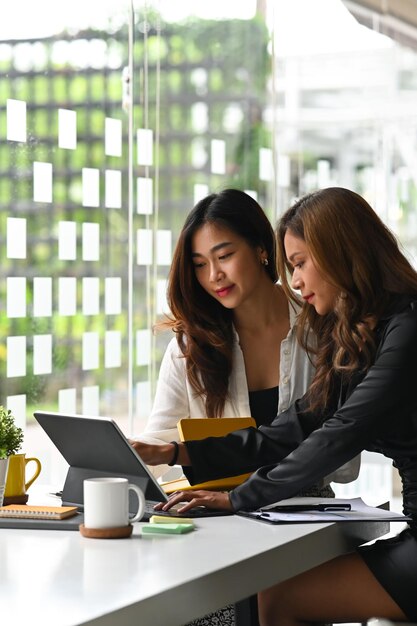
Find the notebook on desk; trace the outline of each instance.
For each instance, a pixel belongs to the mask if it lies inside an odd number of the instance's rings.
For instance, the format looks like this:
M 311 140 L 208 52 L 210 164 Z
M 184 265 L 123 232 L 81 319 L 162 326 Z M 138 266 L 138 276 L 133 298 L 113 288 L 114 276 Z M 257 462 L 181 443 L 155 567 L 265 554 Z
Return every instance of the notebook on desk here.
M 34 417 L 58 449 L 69 465 L 68 471 L 62 493 L 62 504 L 66 506 L 76 506 L 83 511 L 83 479 L 95 477 L 116 476 L 127 478 L 131 482 L 139 486 L 143 492 L 147 501 L 147 510 L 143 518 L 144 522 L 154 513 L 153 506 L 158 502 L 167 501 L 168 497 L 140 457 L 131 445 L 115 421 L 110 418 L 100 417 L 91 417 L 36 411 Z M 75 517 L 64 520 L 44 520 L 0 519 L 0 527 L 53 528 L 78 529 L 80 523 L 83 523 L 83 517 L 81 513 Z M 226 511 L 216 511 L 201 507 L 187 512 L 186 517 L 205 517 L 231 514 Z M 131 494 L 130 509 L 133 513 L 136 509 L 135 496 Z M 177 512 L 171 511 L 172 515 L 179 516 Z
M 256 423 L 253 417 L 234 417 L 232 418 L 188 418 L 179 420 L 177 425 L 179 436 L 181 441 L 185 441 L 200 440 L 209 437 L 221 437 L 237 430 L 252 427 L 256 427 Z M 167 494 L 182 490 L 193 490 L 197 489 L 218 490 L 222 491 L 232 489 L 246 480 L 251 475 L 249 473 L 233 476 L 191 485 L 186 478 L 182 478 L 175 480 L 165 482 L 161 485 Z

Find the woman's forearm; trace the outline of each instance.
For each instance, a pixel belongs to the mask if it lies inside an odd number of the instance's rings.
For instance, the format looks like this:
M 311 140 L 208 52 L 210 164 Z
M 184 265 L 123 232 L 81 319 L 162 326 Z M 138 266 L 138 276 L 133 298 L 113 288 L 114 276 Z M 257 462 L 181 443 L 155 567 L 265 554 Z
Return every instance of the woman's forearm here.
M 170 464 L 173 460 L 176 453 L 176 446 L 178 446 L 178 453 L 175 465 L 176 464 L 183 465 L 190 465 L 190 459 L 185 445 L 181 443 L 148 444 L 140 441 L 130 441 L 131 445 L 136 451 L 144 462 L 148 465 L 154 466 L 155 465 Z

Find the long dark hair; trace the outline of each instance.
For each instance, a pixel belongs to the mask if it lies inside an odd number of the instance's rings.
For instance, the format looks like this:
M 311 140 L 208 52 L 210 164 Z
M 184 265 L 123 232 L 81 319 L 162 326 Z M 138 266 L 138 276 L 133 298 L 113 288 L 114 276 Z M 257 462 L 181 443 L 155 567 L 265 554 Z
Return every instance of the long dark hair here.
M 288 272 L 292 274 L 292 268 L 285 256 L 284 238 L 287 231 L 305 241 L 317 267 L 327 281 L 338 289 L 340 293 L 334 312 L 320 317 L 312 306 L 305 303 L 299 316 L 298 337 L 304 348 L 309 350 L 306 339 L 308 329 L 312 329 L 317 336 L 316 373 L 309 391 L 310 410 L 324 409 L 329 399 L 336 374 L 350 376 L 359 369 L 366 372 L 372 363 L 375 352 L 375 340 L 370 319 L 375 323 L 399 293 L 417 297 L 417 273 L 400 250 L 395 237 L 361 196 L 347 189 L 335 187 L 323 189 L 304 196 L 285 212 L 278 223 L 278 268 L 287 296 L 294 299 L 288 280 Z
M 269 263 L 264 268 L 274 284 L 278 278 L 276 264 L 276 243 L 273 229 L 263 210 L 253 198 L 242 191 L 234 189 L 225 189 L 219 193 L 210 195 L 199 201 L 187 217 L 176 244 L 169 276 L 167 296 L 171 314 L 163 324 L 172 328 L 177 335 L 178 344 L 186 360 L 186 369 L 188 378 L 196 393 L 205 399 L 206 414 L 210 417 L 221 417 L 227 397 L 229 381 L 232 368 L 233 330 L 232 324 L 233 312 L 220 304 L 203 289 L 196 278 L 192 256 L 192 239 L 197 230 L 207 223 L 214 223 L 227 228 L 241 237 L 253 248 L 260 247 L 265 250 Z

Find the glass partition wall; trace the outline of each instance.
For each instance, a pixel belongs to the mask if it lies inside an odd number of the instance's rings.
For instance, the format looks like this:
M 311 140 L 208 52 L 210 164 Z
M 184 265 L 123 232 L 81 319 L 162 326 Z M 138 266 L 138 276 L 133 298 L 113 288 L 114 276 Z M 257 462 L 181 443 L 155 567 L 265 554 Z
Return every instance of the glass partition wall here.
M 45 14 L 33 13 L 33 21 L 26 20 L 27 33 L 20 33 L 20 16 L 10 9 L 7 29 L 3 24 L 0 48 L 0 98 L 1 140 L 0 144 L 1 270 L 1 403 L 10 408 L 25 431 L 25 450 L 29 456 L 36 454 L 42 460 L 44 481 L 54 481 L 64 470 L 63 461 L 34 422 L 33 411 L 37 409 L 87 414 L 110 413 L 125 417 L 128 411 L 129 297 L 127 286 L 129 249 L 129 133 L 128 115 L 123 106 L 123 68 L 128 65 L 128 11 L 120 9 L 110 13 L 95 26 L 93 14 L 88 23 L 62 24 L 59 7 L 50 3 L 37 3 L 38 10 L 44 4 Z
M 114 417 L 128 435 L 142 431 L 151 407 L 159 364 L 170 334 L 152 331 L 166 311 L 166 282 L 179 228 L 197 199 L 231 185 L 246 190 L 258 199 L 273 222 L 295 198 L 315 188 L 333 185 L 347 186 L 363 194 L 400 238 L 411 258 L 416 259 L 417 53 L 410 30 L 404 44 L 378 32 L 378 19 L 367 20 L 375 29 L 360 25 L 341 0 L 275 2 L 246 0 L 239 3 L 156 0 L 94 0 L 65 7 L 49 0 L 27 1 L 24 24 L 12 2 L 0 26 L 0 298 L 0 403 L 10 408 L 25 431 L 25 452 L 43 459 L 43 482 L 60 483 L 67 467 L 32 419 L 35 409 Z M 364 480 L 381 481 L 381 494 L 392 484 L 391 468 L 371 466 Z
M 153 325 L 166 311 L 166 282 L 176 237 L 187 213 L 201 196 L 228 186 L 237 186 L 258 197 L 273 219 L 272 160 L 271 134 L 264 119 L 272 65 L 270 33 L 254 2 L 245 2 L 222 20 L 185 14 L 181 20 L 165 20 L 164 13 L 171 3 L 93 1 L 68 11 L 55 3 L 42 0 L 25 20 L 25 31 L 12 5 L 0 32 L 0 201 L 1 273 L 0 402 L 10 408 L 25 431 L 25 451 L 42 459 L 44 482 L 60 483 L 67 467 L 33 419 L 34 409 L 114 417 L 128 435 L 142 431 L 151 406 L 160 359 L 169 338 L 166 333 L 153 334 Z

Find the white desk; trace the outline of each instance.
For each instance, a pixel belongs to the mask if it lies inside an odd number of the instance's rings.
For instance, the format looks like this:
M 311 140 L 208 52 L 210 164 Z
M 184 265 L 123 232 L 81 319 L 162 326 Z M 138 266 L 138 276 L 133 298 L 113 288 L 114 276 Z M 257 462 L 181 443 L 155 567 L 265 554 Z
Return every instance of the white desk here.
M 140 536 L 140 524 L 135 524 L 134 534 L 130 539 L 110 540 L 85 539 L 77 531 L 16 530 L 0 529 L 0 602 L 2 623 L 36 626 L 72 626 L 84 624 L 102 626 L 180 626 L 188 621 L 229 603 L 238 601 L 262 589 L 350 550 L 361 543 L 385 534 L 389 530 L 386 523 L 305 524 L 275 526 L 235 516 L 197 519 L 197 530 L 187 535 Z

